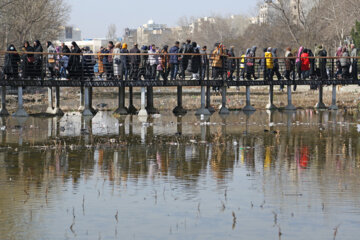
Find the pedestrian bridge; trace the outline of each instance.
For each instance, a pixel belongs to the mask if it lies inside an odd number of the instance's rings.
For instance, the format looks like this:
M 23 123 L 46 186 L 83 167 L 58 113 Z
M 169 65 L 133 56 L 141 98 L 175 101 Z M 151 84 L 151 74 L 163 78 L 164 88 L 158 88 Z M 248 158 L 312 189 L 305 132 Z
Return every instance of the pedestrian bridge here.
M 176 54 L 152 54 L 158 58 L 157 65 L 167 66 L 156 72 L 154 76 L 149 76 L 146 64 L 144 69 L 139 68 L 140 62 L 133 65 L 127 63 L 127 72 L 122 73 L 124 79 L 120 80 L 115 76 L 107 71 L 109 66 L 103 66 L 105 69 L 103 73 L 94 71 L 102 62 L 102 57 L 115 54 L 66 54 L 70 56 L 77 56 L 79 67 L 76 73 L 72 75 L 69 69 L 67 78 L 63 78 L 49 70 L 49 67 L 59 68 L 61 64 L 59 60 L 63 54 L 57 54 L 57 60 L 52 66 L 47 60 L 49 53 L 31 53 L 19 52 L 19 61 L 10 61 L 16 70 L 9 74 L 5 70 L 10 58 L 17 53 L 11 52 L 0 52 L 0 66 L 2 70 L 0 79 L 2 107 L 0 115 L 8 115 L 6 108 L 6 87 L 14 87 L 18 89 L 18 109 L 13 116 L 27 116 L 22 99 L 23 87 L 43 87 L 48 88 L 48 106 L 47 113 L 57 115 L 62 115 L 61 106 L 61 87 L 78 87 L 82 91 L 79 101 L 80 109 L 84 115 L 93 115 L 97 112 L 92 105 L 92 88 L 97 87 L 115 87 L 118 91 L 119 105 L 115 113 L 122 115 L 129 114 L 135 114 L 144 115 L 158 113 L 153 103 L 153 87 L 177 87 L 177 106 L 174 110 L 175 114 L 183 115 L 187 112 L 182 106 L 182 87 L 201 87 L 201 107 L 196 114 L 201 115 L 210 115 L 213 111 L 210 106 L 211 98 L 211 86 L 222 90 L 222 107 L 219 114 L 228 114 L 230 110 L 226 109 L 226 96 L 227 88 L 232 86 L 241 87 L 246 87 L 246 107 L 238 106 L 245 111 L 255 111 L 251 104 L 251 86 L 269 86 L 269 104 L 265 107 L 270 110 L 275 110 L 273 87 L 277 85 L 282 87 L 287 86 L 288 104 L 284 110 L 293 111 L 297 109 L 292 103 L 292 86 L 303 85 L 309 85 L 319 90 L 319 100 L 315 107 L 319 109 L 327 108 L 323 102 L 323 85 L 333 85 L 332 102 L 330 109 L 336 110 L 336 85 L 358 85 L 357 74 L 342 74 L 338 64 L 339 58 L 331 57 L 311 57 L 312 63 L 308 75 L 300 76 L 293 68 L 285 81 L 283 76 L 286 69 L 285 61 L 290 58 L 271 58 L 275 63 L 276 68 L 270 72 L 261 65 L 265 58 L 242 58 L 222 56 L 222 67 L 212 68 L 211 55 L 193 54 L 187 54 L 190 60 L 188 65 L 192 64 L 191 58 L 198 62 L 198 72 L 195 76 L 187 71 L 182 71 L 189 66 L 182 66 L 182 61 L 178 62 L 180 71 L 175 80 L 170 80 L 171 68 L 172 64 L 169 63 L 169 57 Z M 133 104 L 133 87 L 141 87 L 141 107 L 138 111 Z M 23 57 L 31 55 L 41 55 L 41 60 L 37 66 L 32 65 L 24 67 L 27 60 Z M 357 69 L 358 58 L 347 58 L 352 69 Z M 147 57 L 151 54 L 119 54 L 129 57 L 138 57 L 139 61 L 143 56 Z M 125 90 L 129 90 L 129 106 L 125 107 Z M 326 74 L 320 74 L 316 68 L 326 69 Z M 247 60 L 253 63 L 250 68 L 246 65 Z M 315 66 L 315 62 L 321 62 L 322 66 Z M 139 75 L 140 70 L 144 72 L 143 76 Z

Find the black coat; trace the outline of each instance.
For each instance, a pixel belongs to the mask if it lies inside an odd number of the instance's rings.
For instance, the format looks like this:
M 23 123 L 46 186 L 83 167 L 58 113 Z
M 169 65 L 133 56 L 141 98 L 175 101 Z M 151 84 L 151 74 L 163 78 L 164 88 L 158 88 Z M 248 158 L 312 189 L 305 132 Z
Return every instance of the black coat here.
M 190 71 L 193 73 L 198 73 L 200 69 L 201 63 L 201 56 L 199 55 L 195 55 L 191 56 L 191 67 Z M 200 52 L 198 48 L 194 48 L 196 49 L 193 49 L 193 53 L 195 54 L 199 54 Z
M 130 58 L 130 63 L 133 64 L 139 65 L 141 60 L 140 57 L 140 55 L 133 55 L 129 56 Z M 136 47 L 135 47 L 131 49 L 130 52 L 131 53 L 135 54 L 139 54 L 140 52 L 140 50 Z
M 20 61 L 20 57 L 16 51 L 17 50 L 10 50 L 10 47 L 7 51 L 15 52 L 13 53 L 6 53 L 5 57 L 4 68 L 4 74 L 8 75 L 15 76 L 18 74 L 18 64 Z
M 69 59 L 68 68 L 70 75 L 81 75 L 82 68 L 81 57 L 80 55 L 70 55 Z M 71 51 L 71 53 L 75 53 L 80 54 L 81 52 L 80 48 L 78 46 Z

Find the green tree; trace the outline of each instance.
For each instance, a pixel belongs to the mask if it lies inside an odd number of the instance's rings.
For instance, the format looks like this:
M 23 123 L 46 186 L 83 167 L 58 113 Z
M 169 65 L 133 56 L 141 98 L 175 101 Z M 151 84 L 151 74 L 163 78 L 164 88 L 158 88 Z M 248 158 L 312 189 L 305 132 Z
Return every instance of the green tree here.
M 352 29 L 351 32 L 351 36 L 354 42 L 356 47 L 359 48 L 360 46 L 360 22 L 358 21 L 356 21 L 355 25 Z

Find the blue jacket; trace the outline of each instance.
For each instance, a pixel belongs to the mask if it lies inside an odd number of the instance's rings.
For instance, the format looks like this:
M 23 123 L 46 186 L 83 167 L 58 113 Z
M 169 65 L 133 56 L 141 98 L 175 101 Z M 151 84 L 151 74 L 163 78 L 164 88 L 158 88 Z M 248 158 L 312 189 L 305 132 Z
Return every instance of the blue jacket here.
M 178 64 L 179 62 L 178 58 L 180 57 L 177 55 L 171 55 L 170 58 L 170 64 Z M 169 53 L 179 53 L 179 47 L 175 46 L 174 46 L 170 49 Z

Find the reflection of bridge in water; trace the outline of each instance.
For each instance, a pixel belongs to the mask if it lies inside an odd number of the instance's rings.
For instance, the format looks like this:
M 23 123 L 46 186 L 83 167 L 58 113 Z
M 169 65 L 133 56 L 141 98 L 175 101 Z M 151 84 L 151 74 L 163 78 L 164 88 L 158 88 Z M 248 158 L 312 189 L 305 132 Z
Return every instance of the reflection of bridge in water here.
M 144 80 L 117 80 L 113 77 L 109 77 L 106 81 L 98 81 L 92 69 L 94 65 L 88 66 L 83 61 L 81 70 L 73 77 L 68 80 L 55 80 L 49 75 L 46 63 L 43 61 L 38 77 L 30 77 L 25 79 L 18 76 L 12 77 L 4 77 L 0 83 L 3 88 L 1 93 L 2 105 L 2 109 L 0 115 L 8 115 L 6 108 L 6 92 L 4 87 L 10 86 L 18 88 L 18 109 L 14 115 L 19 116 L 28 116 L 23 107 L 23 87 L 48 87 L 48 107 L 46 113 L 56 115 L 63 115 L 60 104 L 60 89 L 64 87 L 76 87 L 81 89 L 81 92 L 79 101 L 80 105 L 79 109 L 85 117 L 95 115 L 96 111 L 92 105 L 92 91 L 94 87 L 98 88 L 105 87 L 115 87 L 119 89 L 118 96 L 119 98 L 118 107 L 115 113 L 120 115 L 135 114 L 142 116 L 158 113 L 158 111 L 154 105 L 153 87 L 177 87 L 177 105 L 173 112 L 178 115 L 182 115 L 186 114 L 186 110 L 182 107 L 182 87 L 197 87 L 201 88 L 201 108 L 195 113 L 198 115 L 209 115 L 215 111 L 210 105 L 211 99 L 210 87 L 216 87 L 221 89 L 222 97 L 222 104 L 219 114 L 229 114 L 227 107 L 227 88 L 233 86 L 242 87 L 246 87 L 246 105 L 241 109 L 244 111 L 256 111 L 251 104 L 251 92 L 250 90 L 252 86 L 269 86 L 269 103 L 265 108 L 271 110 L 278 109 L 274 104 L 274 93 L 273 89 L 275 85 L 287 86 L 288 104 L 283 109 L 290 111 L 296 110 L 296 108 L 292 103 L 292 91 L 291 86 L 304 85 L 309 85 L 315 87 L 319 90 L 319 100 L 315 107 L 317 109 L 325 109 L 327 108 L 323 102 L 323 86 L 328 85 L 332 85 L 332 105 L 328 108 L 332 110 L 337 110 L 336 101 L 336 85 L 359 85 L 358 80 L 353 76 L 340 76 L 337 72 L 336 62 L 338 58 L 331 57 L 325 58 L 326 78 L 323 72 L 321 76 L 315 74 L 308 79 L 310 80 L 297 79 L 297 73 L 293 71 L 288 80 L 277 79 L 275 82 L 273 78 L 273 73 L 269 74 L 267 70 L 262 67 L 260 63 L 261 58 L 249 58 L 245 61 L 253 61 L 252 72 L 259 77 L 255 80 L 243 73 L 248 70 L 244 65 L 241 58 L 230 58 L 223 56 L 223 63 L 221 68 L 213 68 L 210 61 L 203 65 L 200 62 L 198 79 L 194 80 L 187 74 L 180 76 L 180 80 L 169 80 L 170 68 L 165 69 L 163 80 L 159 78 L 151 79 L 146 75 Z M 133 101 L 133 87 L 141 87 L 141 107 L 139 111 L 135 108 Z M 286 58 L 276 58 L 278 62 L 279 72 L 285 71 L 285 62 Z M 175 54 L 159 54 L 158 56 L 163 59 L 166 67 L 169 55 Z M 125 107 L 125 92 L 128 87 L 129 94 L 129 106 Z M 232 70 L 228 69 L 226 64 L 229 60 L 233 61 L 234 66 Z M 145 54 L 120 54 L 123 55 L 137 55 L 142 56 Z M 221 74 L 216 74 L 212 78 L 211 76 L 214 71 Z M 199 56 L 195 54 L 188 54 L 190 57 Z M 44 53 L 44 61 L 48 54 Z M 229 80 L 229 74 L 234 76 Z M 99 57 L 98 53 L 93 56 Z

